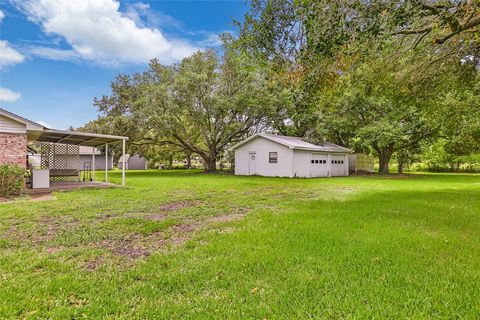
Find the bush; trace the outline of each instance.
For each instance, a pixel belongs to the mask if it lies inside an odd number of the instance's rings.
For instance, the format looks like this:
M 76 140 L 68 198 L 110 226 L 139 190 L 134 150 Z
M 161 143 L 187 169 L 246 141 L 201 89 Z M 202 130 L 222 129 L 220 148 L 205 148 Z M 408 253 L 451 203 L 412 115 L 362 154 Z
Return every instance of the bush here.
M 25 171 L 24 169 L 18 166 L 14 165 L 0 165 L 0 197 L 7 197 L 15 195 L 19 195 L 24 189 L 25 183 L 24 179 Z
M 421 172 L 447 173 L 453 173 L 451 172 L 460 173 L 480 173 L 480 163 L 471 163 L 461 164 L 454 170 L 450 167 L 446 165 L 435 165 L 423 163 L 417 163 L 410 166 L 410 171 Z

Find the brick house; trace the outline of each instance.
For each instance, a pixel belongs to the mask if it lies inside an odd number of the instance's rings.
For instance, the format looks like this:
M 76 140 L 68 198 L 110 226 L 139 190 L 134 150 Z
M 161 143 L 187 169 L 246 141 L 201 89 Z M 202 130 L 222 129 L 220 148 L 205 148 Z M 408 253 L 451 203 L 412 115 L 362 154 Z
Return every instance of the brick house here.
M 27 140 L 35 140 L 36 137 L 40 136 L 44 129 L 43 126 L 2 109 L 0 109 L 0 164 L 15 164 L 25 168 L 27 160 Z

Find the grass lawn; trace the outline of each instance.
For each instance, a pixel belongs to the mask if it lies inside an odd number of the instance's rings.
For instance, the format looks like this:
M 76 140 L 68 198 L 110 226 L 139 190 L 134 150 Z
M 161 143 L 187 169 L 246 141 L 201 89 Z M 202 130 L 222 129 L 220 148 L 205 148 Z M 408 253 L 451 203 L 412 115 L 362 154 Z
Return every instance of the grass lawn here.
M 214 319 L 403 318 L 448 319 L 455 318 L 480 319 L 480 175 L 419 174 L 400 177 L 359 177 L 312 179 L 285 179 L 204 174 L 198 171 L 157 172 L 127 172 L 127 189 L 85 190 L 53 194 L 56 199 L 42 202 L 20 201 L 0 205 L 0 318 L 99 318 Z M 119 183 L 121 177 L 117 171 L 111 178 Z

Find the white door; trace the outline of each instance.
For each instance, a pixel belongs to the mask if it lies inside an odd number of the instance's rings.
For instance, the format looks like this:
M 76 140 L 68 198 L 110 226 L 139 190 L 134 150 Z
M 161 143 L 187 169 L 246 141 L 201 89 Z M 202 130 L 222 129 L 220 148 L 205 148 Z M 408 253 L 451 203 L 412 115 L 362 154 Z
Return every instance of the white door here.
M 311 171 L 311 177 L 324 177 L 328 176 L 328 156 L 325 154 L 312 153 L 311 156 L 311 161 L 310 165 Z
M 344 176 L 346 175 L 345 170 L 345 156 L 343 155 L 332 155 L 331 162 L 332 162 L 331 167 L 332 165 L 332 172 L 331 176 Z
M 249 152 L 249 175 L 255 175 L 256 173 L 256 153 L 254 152 Z

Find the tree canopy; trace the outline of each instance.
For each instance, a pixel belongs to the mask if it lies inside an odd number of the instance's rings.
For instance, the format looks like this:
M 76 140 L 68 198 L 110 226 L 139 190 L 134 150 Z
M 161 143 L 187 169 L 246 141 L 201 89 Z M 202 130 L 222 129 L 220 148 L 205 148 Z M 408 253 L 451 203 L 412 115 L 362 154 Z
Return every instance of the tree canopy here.
M 403 160 L 409 149 L 417 150 L 421 142 L 449 136 L 447 146 L 456 145 L 457 152 L 473 152 L 480 143 L 476 137 L 479 94 L 476 88 L 480 66 L 480 10 L 478 1 L 364 1 L 360 0 L 328 1 L 251 0 L 251 9 L 240 26 L 241 35 L 237 45 L 270 65 L 283 80 L 286 90 L 300 97 L 293 107 L 284 109 L 291 127 L 298 128 L 298 119 L 308 119 L 309 130 L 300 132 L 313 141 L 328 140 L 361 151 L 373 152 L 379 157 L 380 172 L 388 172 L 388 164 L 394 153 L 402 153 Z M 280 131 L 286 131 L 284 122 L 275 122 Z
M 120 75 L 112 83 L 112 94 L 95 100 L 95 104 L 104 115 L 89 126 L 97 131 L 128 134 L 132 142 L 130 148 L 146 153 L 168 146 L 168 152 L 179 152 L 187 155 L 198 154 L 205 162 L 209 171 L 215 171 L 217 161 L 232 144 L 256 132 L 273 128 L 282 134 L 304 137 L 312 142 L 329 141 L 363 152 L 378 156 L 381 173 L 388 172 L 390 159 L 396 158 L 400 169 L 421 151 L 441 147 L 450 158 L 469 155 L 480 151 L 480 4 L 478 0 L 455 1 L 429 0 L 352 0 L 340 1 L 318 0 L 250 0 L 250 8 L 242 22 L 237 22 L 240 36 L 224 35 L 225 45 L 222 56 L 211 50 L 196 53 L 176 64 L 166 66 L 152 59 L 146 71 L 130 75 Z
M 212 50 L 196 53 L 177 64 L 169 66 L 162 65 L 156 60 L 152 60 L 147 71 L 132 76 L 120 75 L 112 84 L 112 94 L 95 100 L 95 104 L 108 117 L 126 123 L 134 132 L 134 144 L 168 145 L 197 154 L 204 160 L 209 171 L 215 171 L 217 158 L 227 147 L 253 133 L 264 129 L 273 110 L 273 103 L 276 98 L 272 93 L 265 73 L 248 57 L 232 50 L 226 50 L 222 58 Z

